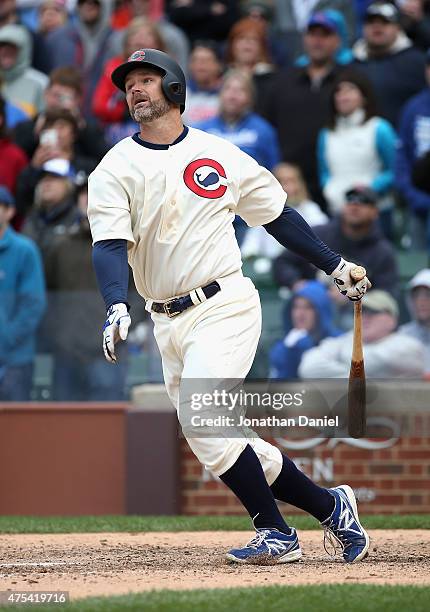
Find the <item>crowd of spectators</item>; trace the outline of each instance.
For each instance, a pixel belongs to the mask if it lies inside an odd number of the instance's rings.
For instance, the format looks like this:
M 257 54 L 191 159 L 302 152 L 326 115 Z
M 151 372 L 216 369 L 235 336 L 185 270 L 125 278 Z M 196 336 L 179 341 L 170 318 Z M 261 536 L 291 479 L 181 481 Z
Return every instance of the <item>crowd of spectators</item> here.
M 104 314 L 91 263 L 91 240 L 86 214 L 86 179 L 110 147 L 138 130 L 128 113 L 124 95 L 110 81 L 111 71 L 139 48 L 150 47 L 166 51 L 180 63 L 188 79 L 184 123 L 229 140 L 274 173 L 289 196 L 288 203 L 297 209 L 325 242 L 346 258 L 365 266 L 374 287 L 364 303 L 366 364 L 370 376 L 430 376 L 430 269 L 419 270 L 406 287 L 398 268 L 397 250 L 430 251 L 430 0 L 89 0 L 1 0 L 0 5 L 0 401 L 29 399 L 35 354 L 39 351 L 54 356 L 52 399 L 123 400 L 127 376 L 128 350 L 122 346 L 121 365 L 114 368 L 103 362 L 99 343 Z M 267 370 L 275 378 L 346 376 L 350 356 L 352 308 L 309 263 L 282 248 L 262 228 L 250 228 L 238 217 L 234 227 L 244 258 L 265 258 L 270 264 L 274 282 L 288 297 L 279 326 L 283 333 L 268 350 Z

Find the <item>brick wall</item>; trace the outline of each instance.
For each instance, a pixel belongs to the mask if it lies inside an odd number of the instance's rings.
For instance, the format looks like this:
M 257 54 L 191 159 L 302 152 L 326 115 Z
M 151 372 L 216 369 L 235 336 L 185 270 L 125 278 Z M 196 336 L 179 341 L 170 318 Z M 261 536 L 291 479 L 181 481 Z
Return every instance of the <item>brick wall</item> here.
M 347 483 L 353 487 L 360 501 L 360 510 L 365 513 L 421 513 L 430 512 L 430 440 L 424 438 L 402 438 L 394 442 L 389 448 L 377 449 L 356 448 L 341 440 L 327 440 L 310 450 L 289 450 L 285 451 L 297 464 L 303 470 L 318 483 L 325 486 Z M 243 514 L 243 509 L 230 492 L 220 481 L 214 479 L 204 471 L 190 450 L 186 441 L 181 440 L 181 484 L 182 498 L 181 511 L 185 514 Z M 301 512 L 290 506 L 284 508 L 288 513 Z

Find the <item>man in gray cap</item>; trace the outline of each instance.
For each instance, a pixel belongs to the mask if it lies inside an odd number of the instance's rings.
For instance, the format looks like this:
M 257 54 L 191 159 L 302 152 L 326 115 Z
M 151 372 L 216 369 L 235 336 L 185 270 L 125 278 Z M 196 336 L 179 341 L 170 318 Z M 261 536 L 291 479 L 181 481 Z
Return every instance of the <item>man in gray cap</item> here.
M 68 160 L 60 158 L 56 158 L 46 161 L 41 168 L 35 191 L 34 204 L 23 225 L 22 232 L 36 242 L 42 253 L 44 260 L 48 254 L 54 239 L 60 235 L 64 235 L 69 227 L 74 224 L 78 215 L 76 207 L 74 176 L 73 168 Z
M 45 285 L 40 255 L 33 241 L 15 232 L 9 225 L 15 211 L 13 197 L 7 188 L 0 184 L 0 401 L 25 401 L 30 399 L 37 329 L 45 308 Z
M 399 313 L 397 304 L 393 297 L 386 291 L 374 289 L 370 291 L 363 299 L 363 345 L 366 374 L 369 378 L 421 378 L 424 374 L 424 348 L 421 342 L 415 338 L 406 336 L 396 331 Z M 340 336 L 322 341 L 320 345 L 306 352 L 302 360 L 299 370 L 299 375 L 303 378 L 348 378 L 350 368 L 352 348 L 352 331 Z
M 425 351 L 424 357 L 425 375 L 430 378 L 430 269 L 426 268 L 421 270 L 413 277 L 408 286 L 408 306 L 413 320 L 402 326 L 399 331 L 419 340 L 423 343 Z

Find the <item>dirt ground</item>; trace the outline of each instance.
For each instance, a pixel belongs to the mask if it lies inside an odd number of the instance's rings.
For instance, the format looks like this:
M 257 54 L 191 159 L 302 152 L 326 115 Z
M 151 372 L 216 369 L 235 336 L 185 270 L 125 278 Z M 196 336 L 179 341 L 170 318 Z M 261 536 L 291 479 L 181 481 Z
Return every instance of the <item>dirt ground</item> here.
M 47 535 L 0 535 L 0 590 L 62 590 L 69 591 L 71 599 L 97 595 L 110 595 L 158 589 L 181 589 L 212 588 L 282 584 L 287 585 L 350 582 L 382 584 L 405 584 L 430 585 L 430 530 L 375 530 L 370 532 L 371 541 L 370 554 L 365 561 L 352 565 L 344 564 L 341 559 L 331 560 L 323 550 L 323 531 L 303 531 L 299 534 L 304 557 L 299 562 L 274 566 L 233 565 L 224 560 L 224 553 L 230 548 L 243 545 L 252 534 L 233 532 L 130 533 Z

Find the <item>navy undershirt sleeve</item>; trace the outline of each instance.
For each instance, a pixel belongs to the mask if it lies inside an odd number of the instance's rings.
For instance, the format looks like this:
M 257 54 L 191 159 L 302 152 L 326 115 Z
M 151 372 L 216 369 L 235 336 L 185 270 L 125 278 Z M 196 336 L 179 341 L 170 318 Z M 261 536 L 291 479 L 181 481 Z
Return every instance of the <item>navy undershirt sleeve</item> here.
M 107 311 L 111 305 L 118 303 L 124 303 L 128 305 L 127 301 L 129 273 L 127 254 L 127 241 L 124 239 L 113 239 L 96 242 L 93 248 L 93 263 L 99 288 L 105 302 Z
M 341 256 L 334 252 L 323 242 L 319 239 L 308 224 L 303 218 L 295 209 L 285 205 L 281 215 L 273 221 L 263 226 L 280 244 L 289 250 L 303 257 L 320 269 L 329 274 L 338 266 Z

